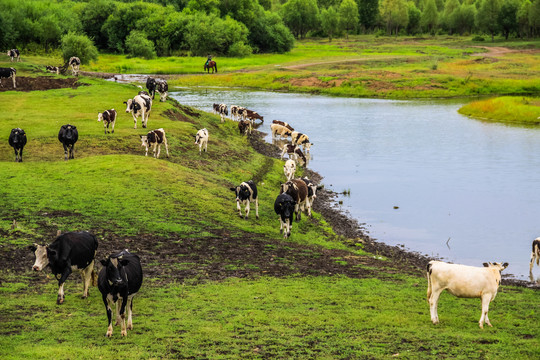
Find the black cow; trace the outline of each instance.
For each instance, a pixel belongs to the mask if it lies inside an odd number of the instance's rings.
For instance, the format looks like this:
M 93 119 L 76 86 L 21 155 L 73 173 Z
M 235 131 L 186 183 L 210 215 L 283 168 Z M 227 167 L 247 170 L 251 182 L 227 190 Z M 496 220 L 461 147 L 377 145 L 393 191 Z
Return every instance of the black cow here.
M 146 83 L 146 87 L 148 90 L 148 92 L 152 99 L 154 99 L 155 95 L 156 88 L 157 84 L 156 83 L 156 79 L 149 77 L 148 76 Z
M 112 315 L 112 305 L 120 300 L 121 304 L 120 309 L 116 305 L 116 322 L 121 324 L 121 332 L 122 336 L 127 336 L 127 329 L 133 330 L 132 317 L 132 308 L 133 298 L 141 287 L 143 279 L 143 273 L 139 257 L 131 253 L 127 249 L 115 254 L 111 255 L 105 260 L 100 260 L 103 267 L 99 274 L 98 283 L 98 287 L 102 295 L 102 298 L 105 305 L 108 319 L 108 328 L 106 334 L 107 337 L 111 337 L 113 332 Z M 126 329 L 125 313 L 126 308 L 128 320 Z
M 18 63 L 20 60 L 20 53 L 18 49 L 12 49 L 7 51 L 7 57 L 8 55 L 11 59 L 11 62 L 13 62 L 14 58 L 16 58 Z
M 280 218 L 280 234 L 283 234 L 285 239 L 290 236 L 293 222 L 293 216 L 295 211 L 296 201 L 288 194 L 284 193 L 277 196 L 274 205 L 274 210 Z
M 256 216 L 257 220 L 259 218 L 258 209 L 258 197 L 257 188 L 255 184 L 252 180 L 246 181 L 248 182 L 243 182 L 239 185 L 235 187 L 231 187 L 230 190 L 235 192 L 236 194 L 237 209 L 241 218 L 242 214 L 240 203 L 241 204 L 245 205 L 245 210 L 246 214 L 244 219 L 247 219 L 249 214 L 250 208 L 250 202 L 255 202 Z
M 89 294 L 88 288 L 95 277 L 94 259 L 98 246 L 98 242 L 95 236 L 87 232 L 69 232 L 58 236 L 52 244 L 43 246 L 35 244 L 29 248 L 35 253 L 36 260 L 33 266 L 33 271 L 41 271 L 48 265 L 57 279 L 61 275 L 58 281 L 59 289 L 57 299 L 57 304 L 62 304 L 64 301 L 64 283 L 68 277 L 75 268 L 80 270 L 83 281 L 83 298 L 87 298 Z
M 13 82 L 13 88 L 16 88 L 16 69 L 15 69 L 11 67 L 9 68 L 0 68 L 0 86 L 3 87 L 2 82 L 1 84 L 1 79 L 5 78 L 7 79 L 11 78 Z
M 12 129 L 8 141 L 10 146 L 14 147 L 15 157 L 15 162 L 22 162 L 22 157 L 23 149 L 27 142 L 27 138 L 24 130 L 18 128 L 14 128 L 16 129 Z
M 78 139 L 78 131 L 76 127 L 72 125 L 68 124 L 62 126 L 59 132 L 58 137 L 59 141 L 63 144 L 65 155 L 65 160 L 68 161 L 68 150 L 69 152 L 69 159 L 74 159 L 74 145 Z

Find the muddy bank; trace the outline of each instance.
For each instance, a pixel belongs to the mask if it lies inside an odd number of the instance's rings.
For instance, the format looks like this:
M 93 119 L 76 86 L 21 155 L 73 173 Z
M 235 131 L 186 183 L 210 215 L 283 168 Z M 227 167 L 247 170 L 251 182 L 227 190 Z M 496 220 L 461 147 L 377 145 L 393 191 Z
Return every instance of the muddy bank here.
M 16 76 L 16 89 L 13 88 L 13 83 L 11 79 L 3 79 L 0 88 L 0 92 L 9 91 L 34 91 L 67 88 L 75 88 L 81 85 L 76 77 L 64 78 L 56 78 L 43 76 L 33 77 L 24 77 Z

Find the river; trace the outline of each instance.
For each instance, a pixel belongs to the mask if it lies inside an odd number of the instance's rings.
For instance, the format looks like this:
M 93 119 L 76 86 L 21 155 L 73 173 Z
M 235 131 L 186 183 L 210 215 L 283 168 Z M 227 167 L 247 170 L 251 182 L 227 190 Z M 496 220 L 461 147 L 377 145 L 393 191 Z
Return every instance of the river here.
M 271 142 L 270 125 L 274 119 L 288 122 L 298 131 L 308 134 L 313 144 L 308 167 L 324 176 L 323 184 L 335 192 L 350 191 L 350 195 L 341 195 L 342 209 L 365 225 L 369 235 L 379 241 L 453 262 L 478 266 L 487 261 L 509 262 L 510 266 L 503 272 L 519 279 L 528 279 L 532 240 L 540 235 L 540 129 L 508 126 L 471 119 L 457 113 L 465 101 L 447 100 L 398 101 L 391 100 L 338 98 L 304 94 L 212 89 L 181 89 L 169 94 L 182 103 L 206 111 L 211 111 L 213 103 L 235 104 L 257 111 L 266 119 L 258 130 L 268 133 L 266 140 Z M 538 278 L 540 270 L 537 266 L 533 271 Z

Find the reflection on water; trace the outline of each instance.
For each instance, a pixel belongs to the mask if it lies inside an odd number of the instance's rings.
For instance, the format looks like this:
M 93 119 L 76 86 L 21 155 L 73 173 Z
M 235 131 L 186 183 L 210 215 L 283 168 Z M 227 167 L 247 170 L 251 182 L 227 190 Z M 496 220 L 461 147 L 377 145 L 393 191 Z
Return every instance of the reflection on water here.
M 540 235 L 540 221 L 537 214 L 540 206 L 540 131 L 536 128 L 521 128 L 481 122 L 457 114 L 461 101 L 393 101 L 389 100 L 334 98 L 314 95 L 208 89 L 199 91 L 186 89 L 172 94 L 179 102 L 210 112 L 214 103 L 236 104 L 256 111 L 266 119 L 258 129 L 268 134 L 265 139 L 271 143 L 270 126 L 274 118 L 287 122 L 297 130 L 308 135 L 313 145 L 308 166 L 324 176 L 324 185 L 338 193 L 348 190 L 350 195 L 341 197 L 343 208 L 362 223 L 367 223 L 370 236 L 392 245 L 404 244 L 407 248 L 454 262 L 478 266 L 487 261 L 510 262 L 507 272 L 523 279 L 528 278 L 531 241 Z

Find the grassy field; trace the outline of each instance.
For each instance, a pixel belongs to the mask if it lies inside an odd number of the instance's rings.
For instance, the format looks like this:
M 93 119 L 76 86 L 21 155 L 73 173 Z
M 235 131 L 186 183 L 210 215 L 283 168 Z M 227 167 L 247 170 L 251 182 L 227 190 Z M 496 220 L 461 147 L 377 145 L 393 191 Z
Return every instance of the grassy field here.
M 538 343 L 540 328 L 534 325 L 540 311 L 537 290 L 503 285 L 489 310 L 493 328 L 479 329 L 480 305 L 479 299 L 457 299 L 444 293 L 439 306 L 440 325 L 431 325 L 426 297 L 426 281 L 420 269 L 364 252 L 361 241 L 339 237 L 319 213 L 294 225 L 292 237 L 284 242 L 279 233 L 279 223 L 273 211 L 273 202 L 283 179 L 282 162 L 254 151 L 248 138 L 239 135 L 235 123 L 172 102 L 155 102 L 148 127 L 166 129 L 171 158 L 144 157 L 139 138 L 147 129 L 133 129 L 132 114 L 125 114 L 122 102 L 138 93 L 137 87 L 81 77 L 81 87 L 43 91 L 0 93 L 1 131 L 7 138 L 11 128 L 20 127 L 29 135 L 23 163 L 13 163 L 13 152 L 6 141 L 0 143 L 0 199 L 0 359 L 107 359 L 120 357 L 128 359 L 310 359 L 439 359 L 443 358 L 476 359 L 537 359 L 540 355 Z M 134 329 L 123 339 L 117 326 L 111 339 L 105 338 L 107 319 L 98 289 L 91 287 L 89 299 L 81 300 L 82 284 L 76 273 L 66 282 L 66 303 L 56 306 L 57 282 L 49 272 L 32 273 L 33 256 L 26 247 L 33 243 L 52 242 L 57 231 L 89 230 L 99 237 L 98 260 L 125 247 L 141 256 L 145 277 L 141 292 L 134 300 Z M 260 191 L 260 219 L 240 220 L 230 186 L 254 178 Z M 80 135 L 75 150 L 75 159 L 65 162 L 57 134 L 61 124 L 76 124 Z M 114 134 L 104 134 L 102 124 L 97 122 L 98 111 L 117 108 L 119 116 Z M 209 152 L 200 156 L 192 138 L 196 130 L 205 127 L 210 131 Z M 16 64 L 23 74 L 35 74 L 37 63 Z
M 476 101 L 470 103 L 461 108 L 459 112 L 465 115 L 481 119 L 500 122 L 515 125 L 515 124 L 536 126 L 540 124 L 540 99 L 528 97 L 512 97 L 508 96 Z

